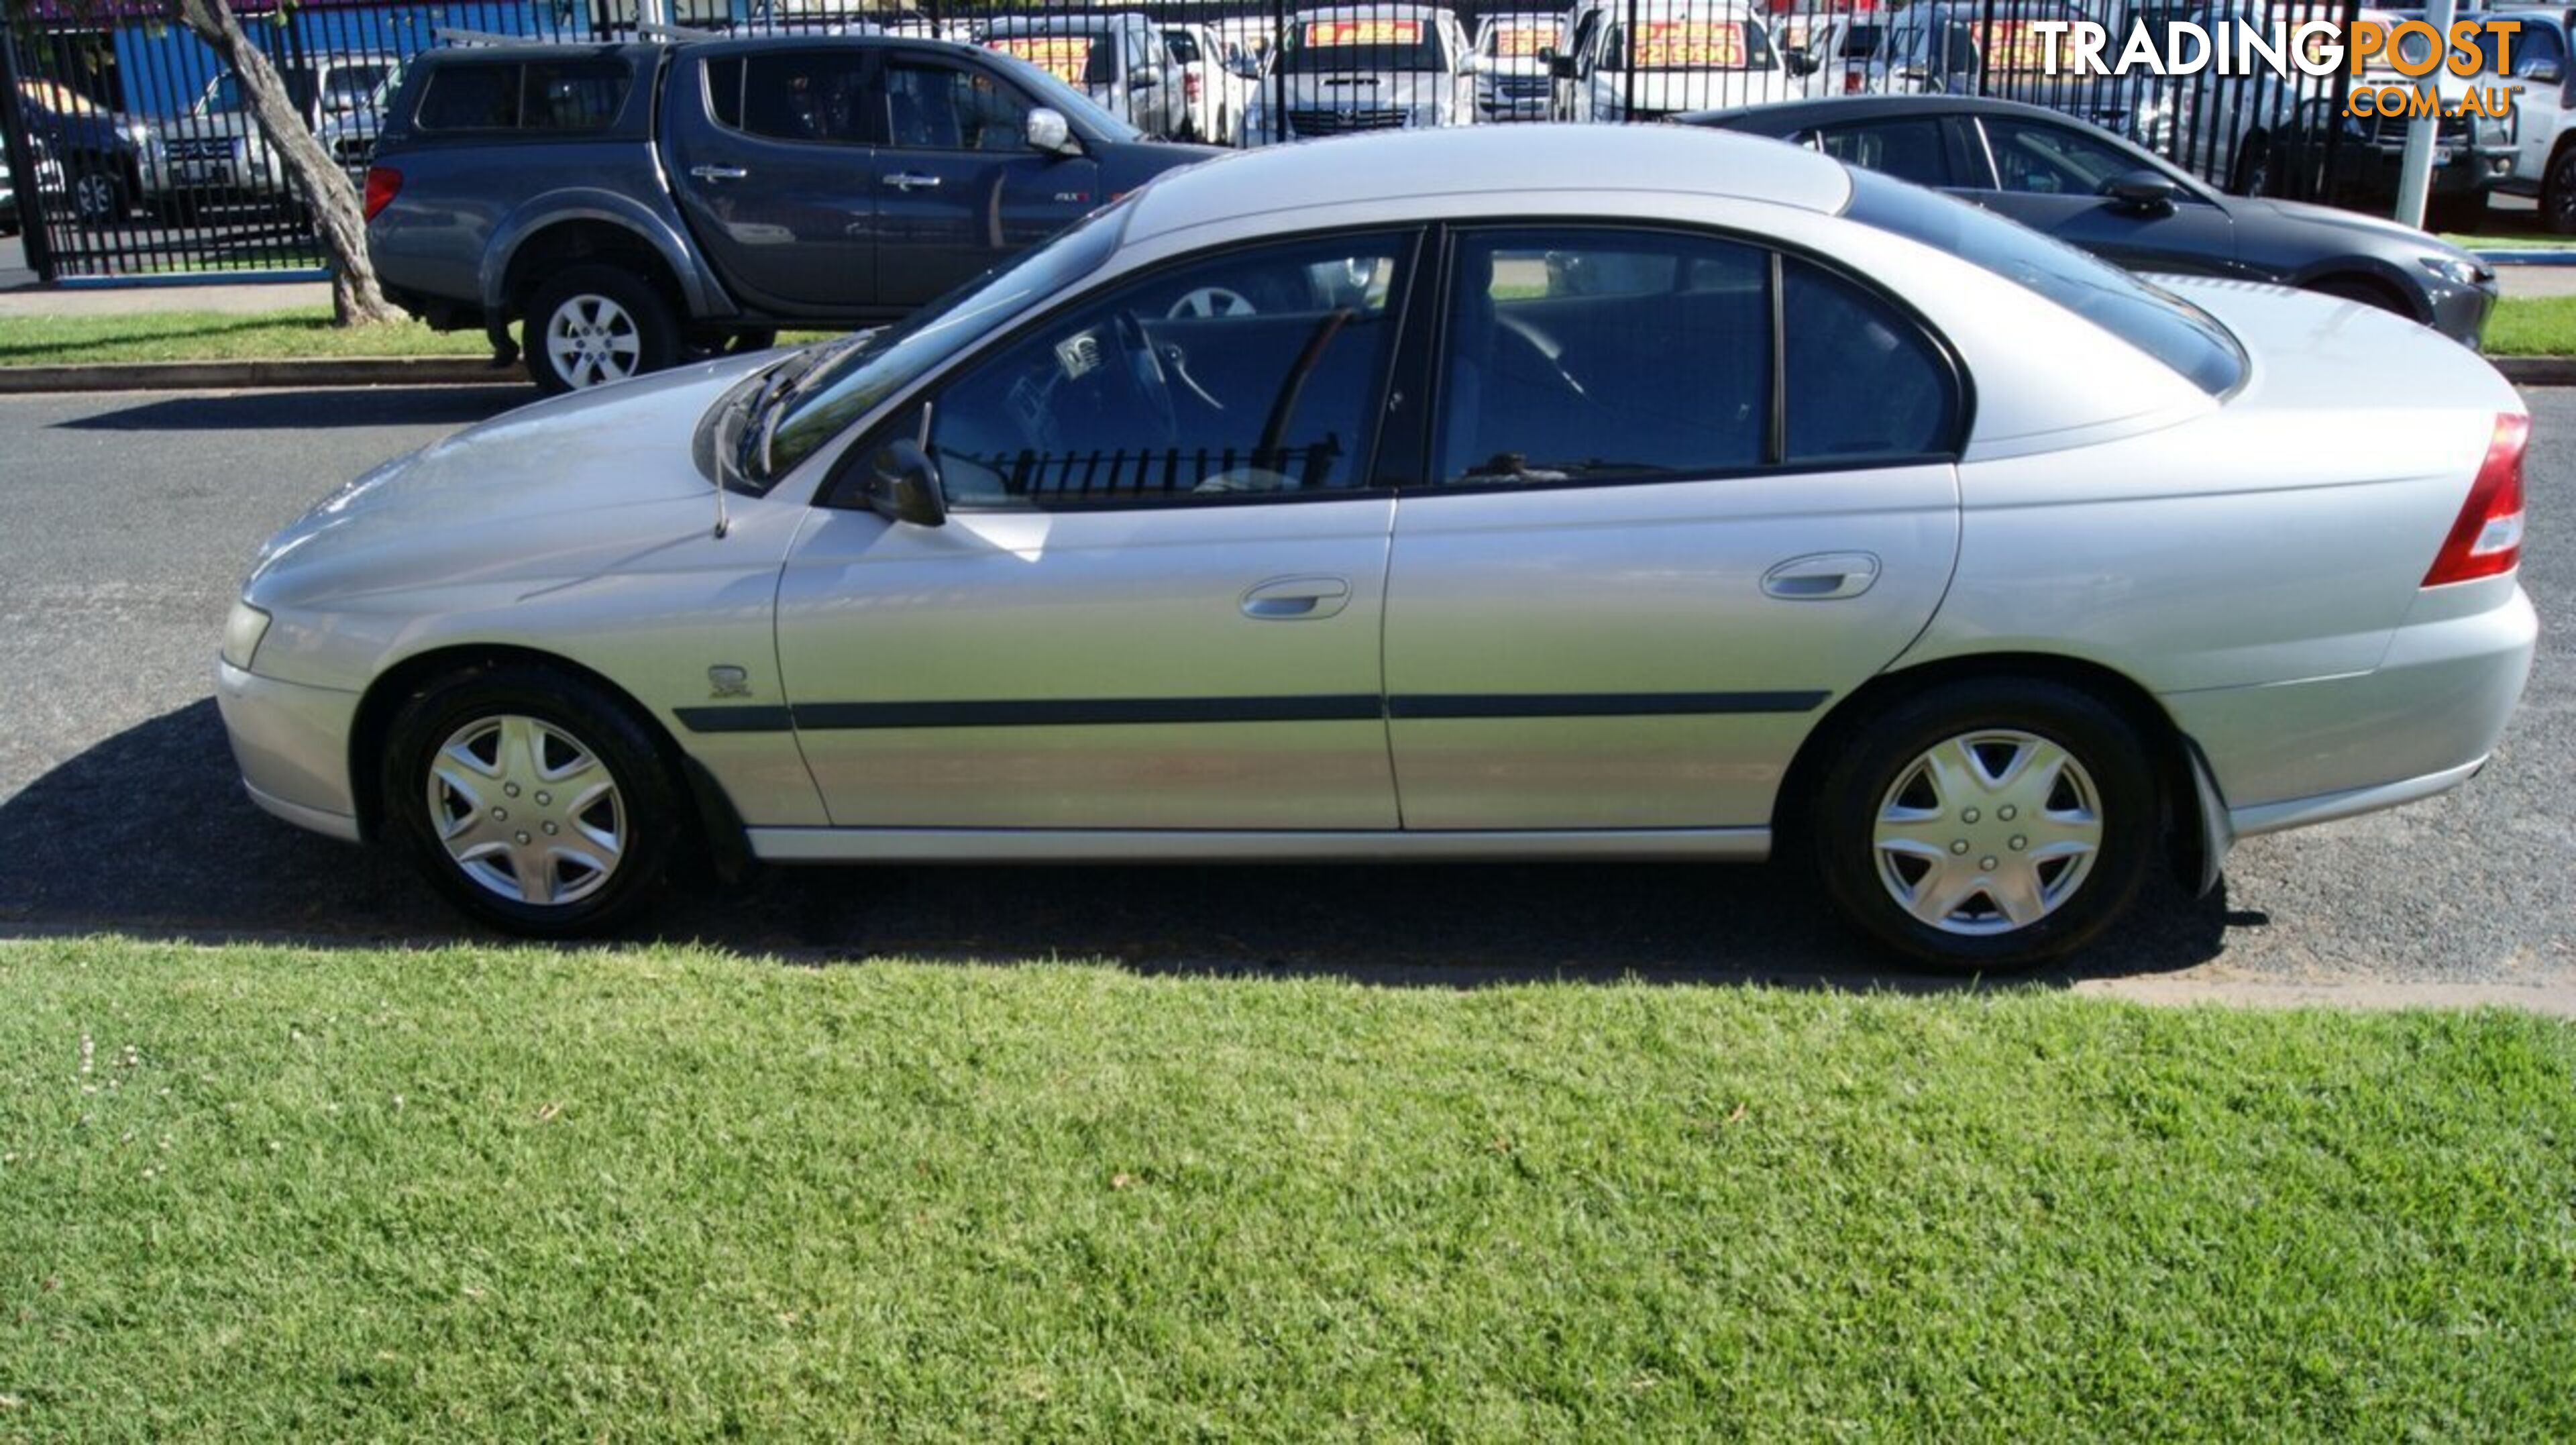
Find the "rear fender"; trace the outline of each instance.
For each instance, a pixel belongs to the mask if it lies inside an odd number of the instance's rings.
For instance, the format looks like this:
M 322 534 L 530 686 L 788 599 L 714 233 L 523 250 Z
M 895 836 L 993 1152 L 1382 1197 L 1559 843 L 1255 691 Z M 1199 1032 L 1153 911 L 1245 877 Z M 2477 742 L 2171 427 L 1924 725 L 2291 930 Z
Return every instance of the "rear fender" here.
M 659 255 L 675 280 L 689 317 L 731 316 L 738 310 L 722 291 L 710 283 L 705 268 L 675 218 L 630 197 L 603 189 L 567 186 L 528 198 L 500 221 L 486 247 L 477 280 L 487 316 L 505 315 L 508 300 L 506 282 L 519 248 L 532 237 L 557 224 L 578 221 L 604 222 L 629 232 Z

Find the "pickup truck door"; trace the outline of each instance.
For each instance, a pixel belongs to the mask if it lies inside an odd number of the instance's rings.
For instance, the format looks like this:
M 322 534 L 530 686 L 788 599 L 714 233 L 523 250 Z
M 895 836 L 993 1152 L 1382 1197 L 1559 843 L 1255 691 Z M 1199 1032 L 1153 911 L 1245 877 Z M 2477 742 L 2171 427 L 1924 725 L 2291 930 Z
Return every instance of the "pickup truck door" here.
M 1026 116 L 1038 102 L 995 67 L 925 52 L 887 54 L 881 74 L 888 143 L 876 152 L 877 298 L 888 307 L 907 308 L 927 302 L 1003 259 L 1058 232 L 1101 204 L 1099 164 L 1087 157 L 1038 153 L 1026 141 Z
M 882 138 L 883 106 L 873 103 L 875 55 L 860 47 L 748 50 L 717 45 L 687 51 L 673 63 L 663 113 L 667 167 L 680 211 L 729 292 L 760 310 L 828 314 L 877 310 L 877 144 Z

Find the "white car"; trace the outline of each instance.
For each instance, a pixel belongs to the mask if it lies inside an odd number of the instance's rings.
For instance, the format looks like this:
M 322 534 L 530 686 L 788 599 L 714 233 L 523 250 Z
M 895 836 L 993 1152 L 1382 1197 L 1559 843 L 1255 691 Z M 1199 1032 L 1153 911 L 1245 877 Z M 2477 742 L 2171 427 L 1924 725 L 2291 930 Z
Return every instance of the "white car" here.
M 224 630 L 217 698 L 254 801 L 305 828 L 397 846 L 475 918 L 547 935 L 602 929 L 648 905 L 684 848 L 788 862 L 1760 859 L 1785 840 L 1871 938 L 1939 964 L 1993 970 L 2060 956 L 2115 926 L 2160 868 L 2209 887 L 2231 840 L 2394 805 L 2464 782 L 2494 749 L 2528 675 L 2537 623 L 2517 580 L 2527 417 L 2516 391 L 2466 347 L 2363 304 L 2217 280 L 2153 285 L 1978 208 L 1778 142 L 1688 128 L 1535 126 L 1396 133 L 1280 147 L 1170 172 L 903 325 L 797 351 L 726 358 L 535 404 L 371 470 L 266 545 Z
M 1887 23 L 1879 11 L 1837 12 L 1784 17 L 1773 39 L 1789 57 L 1804 56 L 1807 74 L 1795 77 L 1799 92 L 1812 98 L 1868 90 L 1871 60 L 1885 36 Z
M 228 71 L 211 79 L 191 111 L 161 124 L 157 164 L 144 168 L 146 198 L 165 206 L 248 201 L 281 201 L 294 195 L 285 160 L 270 143 L 251 113 L 238 77 Z M 324 55 L 308 63 L 281 66 L 280 76 L 306 124 L 348 169 L 353 151 L 362 167 L 365 148 L 371 145 L 385 83 L 399 68 L 399 58 L 388 54 Z
M 1286 114 L 1274 114 L 1280 82 L 1265 76 L 1249 103 L 1245 131 L 1248 146 L 1370 130 L 1464 126 L 1478 121 L 1474 51 L 1453 11 L 1443 7 L 1405 4 L 1341 6 L 1297 12 L 1290 20 L 1271 72 L 1284 78 Z
M 1228 64 L 1235 57 L 1231 46 L 1207 25 L 1165 24 L 1162 33 L 1170 62 L 1181 71 L 1189 119 L 1181 140 L 1232 146 L 1240 136 L 1242 116 L 1250 98 L 1251 81 Z
M 1480 22 L 1475 39 L 1478 102 L 1483 119 L 1491 121 L 1531 121 L 1548 119 L 1550 92 L 1548 59 L 1561 39 L 1562 16 L 1552 12 L 1536 13 L 1504 13 L 1487 16 Z
M 1687 112 L 1778 101 L 1802 96 L 1801 78 L 1812 66 L 1791 59 L 1774 44 L 1768 26 L 1753 7 L 1730 0 L 1655 0 L 1641 9 L 1623 0 L 1579 0 L 1567 18 L 1564 44 L 1551 62 L 1553 118 L 1572 122 L 1656 120 Z M 1628 19 L 1637 16 L 1633 34 Z

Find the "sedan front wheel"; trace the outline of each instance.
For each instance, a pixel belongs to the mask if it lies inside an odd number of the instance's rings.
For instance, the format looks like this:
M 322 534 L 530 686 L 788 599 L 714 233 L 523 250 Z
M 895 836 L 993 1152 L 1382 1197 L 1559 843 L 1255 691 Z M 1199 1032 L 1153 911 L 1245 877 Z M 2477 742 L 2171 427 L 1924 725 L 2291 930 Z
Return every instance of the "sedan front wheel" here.
M 509 665 L 460 671 L 412 696 L 393 721 L 383 783 L 385 818 L 442 895 L 478 920 L 507 931 L 553 937 L 592 932 L 629 916 L 651 898 L 685 817 L 681 799 L 649 731 L 623 703 L 580 678 L 537 667 Z
M 2075 688 L 2024 678 L 1939 686 L 1895 707 L 1844 748 L 1826 775 L 1815 837 L 1822 880 L 1848 917 L 1874 939 L 1922 961 L 1963 970 L 2003 971 L 2045 963 L 2079 950 L 2132 904 L 2146 877 L 2161 823 L 2148 743 L 2120 713 Z

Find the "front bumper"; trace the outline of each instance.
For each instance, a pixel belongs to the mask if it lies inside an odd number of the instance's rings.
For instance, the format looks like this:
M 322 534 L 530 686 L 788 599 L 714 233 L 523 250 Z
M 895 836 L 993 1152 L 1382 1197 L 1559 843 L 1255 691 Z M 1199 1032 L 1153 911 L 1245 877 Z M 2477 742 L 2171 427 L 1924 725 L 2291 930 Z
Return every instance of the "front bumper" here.
M 2537 619 L 2527 595 L 2511 577 L 2460 585 L 2461 597 L 2438 588 L 2419 597 L 2416 616 L 2398 629 L 2381 664 L 2370 672 L 2296 682 L 2165 694 L 2162 700 L 2180 728 L 2201 747 L 2225 803 L 2231 831 L 2240 837 L 2320 823 L 2433 795 L 2466 779 L 2491 755 L 2521 695 L 2533 661 Z M 2498 594 L 2489 606 L 2465 606 Z
M 218 662 L 216 696 L 234 756 L 252 800 L 264 810 L 298 826 L 349 842 L 361 837 L 349 771 L 349 741 L 360 697 L 358 693 L 278 681 Z

